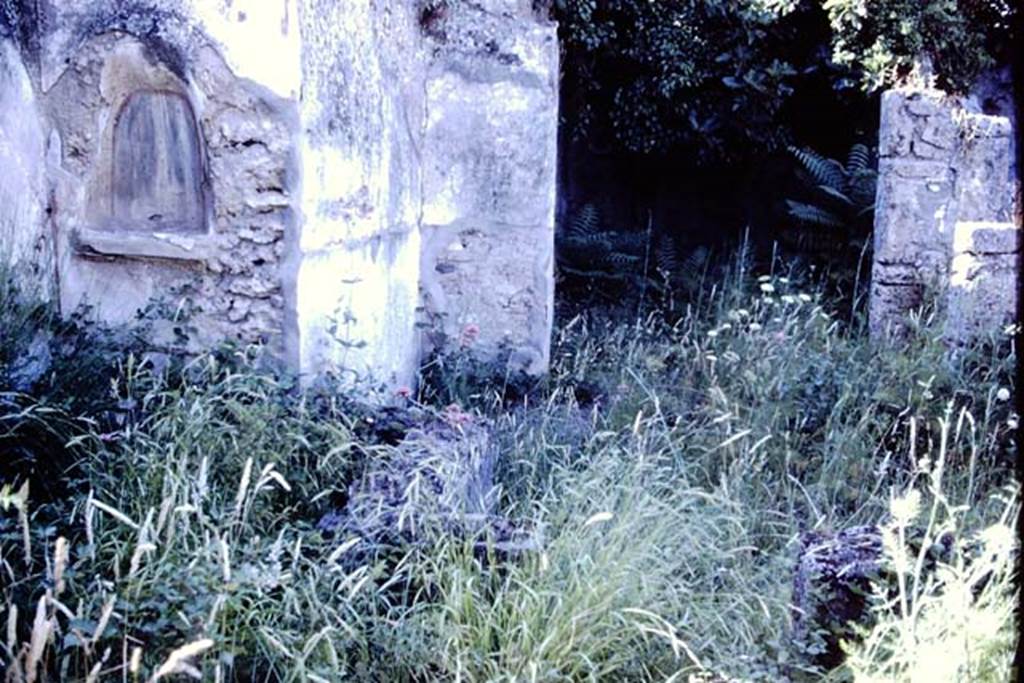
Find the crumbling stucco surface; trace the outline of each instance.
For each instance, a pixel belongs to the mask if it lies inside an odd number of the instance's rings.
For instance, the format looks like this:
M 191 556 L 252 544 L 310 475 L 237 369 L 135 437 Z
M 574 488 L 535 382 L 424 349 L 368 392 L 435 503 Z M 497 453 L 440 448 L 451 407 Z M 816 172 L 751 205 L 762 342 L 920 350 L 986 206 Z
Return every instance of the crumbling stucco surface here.
M 149 304 L 162 298 L 177 311 L 189 300 L 192 349 L 207 347 L 221 339 L 265 343 L 276 353 L 284 353 L 285 283 L 280 265 L 287 249 L 286 233 L 295 233 L 294 188 L 294 106 L 233 76 L 215 48 L 199 40 L 182 47 L 184 71 L 175 73 L 134 35 L 105 28 L 102 34 L 88 37 L 65 57 L 66 68 L 43 97 L 53 128 L 50 138 L 54 189 L 61 307 L 66 311 L 91 305 L 94 315 L 107 322 L 127 323 Z M 171 93 L 188 103 L 196 120 L 200 139 L 201 190 L 210 200 L 182 210 L 199 217 L 197 224 L 167 225 L 155 214 L 151 225 L 143 219 L 128 225 L 116 214 L 112 180 L 125 170 L 113 167 L 131 156 L 116 150 L 115 133 L 132 96 L 137 93 Z M 139 160 L 154 155 L 148 139 L 133 142 L 144 147 L 134 153 Z
M 39 118 L 38 103 L 22 58 L 13 41 L 0 36 L 0 245 L 4 245 L 7 258 L 34 292 L 47 299 L 52 296 L 51 240 L 46 233 L 45 137 Z
M 517 371 L 538 372 L 547 368 L 553 312 L 552 282 L 557 140 L 557 112 L 558 46 L 555 25 L 537 20 L 527 2 L 462 3 L 430 32 L 434 56 L 426 82 L 427 114 L 425 149 L 422 277 L 425 311 L 435 344 L 458 338 L 468 325 L 478 330 L 477 352 L 494 358 L 503 349 Z
M 20 172 L 0 182 L 0 228 L 20 261 L 31 253 L 38 282 L 51 282 L 63 312 L 83 311 L 105 323 L 127 323 L 145 311 L 156 320 L 156 343 L 199 351 L 225 339 L 262 343 L 306 378 L 334 371 L 366 388 L 388 392 L 413 383 L 422 350 L 422 318 L 441 319 L 441 333 L 454 334 L 462 321 L 479 324 L 483 349 L 508 342 L 525 370 L 546 368 L 551 320 L 558 56 L 554 28 L 519 0 L 452 3 L 440 37 L 416 0 L 359 3 L 307 0 L 38 0 L 0 16 L 0 122 L 0 159 Z M 450 269 L 458 250 L 472 258 Z
M 960 101 L 933 90 L 899 89 L 883 93 L 879 145 L 879 168 L 870 317 L 872 335 L 879 338 L 902 328 L 909 312 L 923 303 L 929 292 L 945 301 L 948 339 L 961 342 L 994 331 L 1013 319 L 1015 312 L 1016 268 L 1012 255 L 1020 233 L 1013 221 L 1018 208 L 1014 204 L 1016 178 L 1011 177 L 1011 126 L 1008 118 L 967 111 Z
M 308 374 L 326 367 L 344 368 L 353 381 L 370 377 L 391 387 L 412 384 L 418 361 L 416 322 L 419 274 L 420 157 L 423 114 L 421 42 L 413 3 L 339 3 L 328 0 L 308 0 L 302 11 L 302 62 L 304 93 L 300 106 L 303 135 L 301 206 L 303 224 L 300 241 L 296 307 L 300 331 L 300 368 Z

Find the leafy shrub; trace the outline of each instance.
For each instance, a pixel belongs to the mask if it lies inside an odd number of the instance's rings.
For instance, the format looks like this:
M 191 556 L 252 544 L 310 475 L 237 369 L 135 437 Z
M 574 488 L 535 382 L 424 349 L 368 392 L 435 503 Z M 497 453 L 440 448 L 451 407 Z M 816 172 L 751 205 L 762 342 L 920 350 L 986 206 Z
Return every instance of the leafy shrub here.
M 663 152 L 685 144 L 707 160 L 730 159 L 777 146 L 780 141 L 777 115 L 793 91 L 798 63 L 805 59 L 795 46 L 796 23 L 788 20 L 803 11 L 796 0 L 761 0 L 739 3 L 716 0 L 707 2 L 628 0 L 555 0 L 555 14 L 561 25 L 563 46 L 570 56 L 565 61 L 566 91 L 571 94 L 564 106 L 574 117 L 576 132 L 580 137 L 593 137 L 596 131 L 607 131 L 622 149 L 642 153 Z
M 1011 38 L 1011 30 L 1016 9 L 1014 3 L 1003 0 L 829 0 L 824 3 L 833 31 L 833 58 L 835 62 L 854 67 L 860 72 L 863 86 L 870 90 L 891 86 L 908 77 L 919 58 L 928 58 L 932 63 L 939 87 L 955 93 L 965 93 L 984 69 L 994 64 L 1000 51 Z

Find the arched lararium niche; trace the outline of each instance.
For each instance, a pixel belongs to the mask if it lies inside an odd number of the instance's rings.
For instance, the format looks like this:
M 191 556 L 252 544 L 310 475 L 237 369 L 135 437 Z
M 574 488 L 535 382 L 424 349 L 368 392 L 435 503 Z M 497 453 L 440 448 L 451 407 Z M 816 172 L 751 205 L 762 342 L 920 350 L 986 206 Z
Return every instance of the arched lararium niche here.
M 191 105 L 182 94 L 166 90 L 139 90 L 127 95 L 114 119 L 110 175 L 109 227 L 128 231 L 201 233 L 205 231 L 206 204 L 204 194 L 203 160 L 197 124 Z
M 84 45 L 47 95 L 48 107 L 53 116 L 59 157 L 67 182 L 59 184 L 55 198 L 57 230 L 68 237 L 69 248 L 64 254 L 111 260 L 124 258 L 171 259 L 199 262 L 208 258 L 214 241 L 210 234 L 213 198 L 202 107 L 209 94 L 168 67 L 137 40 L 125 34 L 114 33 L 101 35 Z

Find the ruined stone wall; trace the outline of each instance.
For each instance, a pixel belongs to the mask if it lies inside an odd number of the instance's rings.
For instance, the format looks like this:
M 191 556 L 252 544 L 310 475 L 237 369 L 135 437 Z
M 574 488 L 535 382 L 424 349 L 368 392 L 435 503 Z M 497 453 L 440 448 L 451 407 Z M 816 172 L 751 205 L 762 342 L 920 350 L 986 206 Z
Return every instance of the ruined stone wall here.
M 534 15 L 528 2 L 515 0 L 455 3 L 423 29 L 430 35 L 433 54 L 426 84 L 427 112 L 424 183 L 422 284 L 429 345 L 436 347 L 459 339 L 469 327 L 479 353 L 492 357 L 505 349 L 517 370 L 537 372 L 547 369 L 553 311 L 553 244 L 557 158 L 558 43 L 554 25 Z
M 104 323 L 125 323 L 147 310 L 156 323 L 156 344 L 198 351 L 224 339 L 263 343 L 308 379 L 336 369 L 363 388 L 390 393 L 413 382 L 422 350 L 420 324 L 437 322 L 441 338 L 456 338 L 463 324 L 478 325 L 480 348 L 491 354 L 505 346 L 522 370 L 546 369 L 552 316 L 552 265 L 557 113 L 557 43 L 554 26 L 533 16 L 530 2 L 511 0 L 427 4 L 414 0 L 363 3 L 308 0 L 38 0 L 24 17 L 0 22 L 0 122 L 0 161 L 19 171 L 0 180 L 0 232 L 19 260 L 35 264 L 34 280 L 51 284 L 65 314 L 83 310 Z
M 279 40 L 279 63 L 287 63 L 288 27 L 274 20 L 268 37 L 266 19 L 287 14 L 287 4 L 244 2 L 219 5 L 158 0 L 126 4 L 109 0 L 44 0 L 37 4 L 32 50 L 22 48 L 45 146 L 45 179 L 43 213 L 21 218 L 17 230 L 23 237 L 41 231 L 53 253 L 48 265 L 64 314 L 88 309 L 91 316 L 109 323 L 129 322 L 155 303 L 164 313 L 154 312 L 157 344 L 199 349 L 224 339 L 265 343 L 280 353 L 288 320 L 282 264 L 297 230 L 292 198 L 296 181 L 297 108 L 288 98 L 299 89 L 297 73 L 290 84 L 269 74 L 267 81 L 281 91 L 238 76 L 224 60 L 230 56 L 236 68 L 246 66 L 234 46 Z M 227 43 L 212 38 L 217 33 L 231 38 Z M 17 117 L 25 125 L 34 119 L 26 114 Z
M 908 312 L 923 303 L 928 293 L 941 297 L 946 302 L 947 336 L 956 341 L 991 331 L 1013 319 L 1016 309 L 1016 279 L 1015 254 L 1019 248 L 1019 230 L 1014 222 L 1015 179 L 1011 178 L 1011 126 L 1007 118 L 968 112 L 957 101 L 936 91 L 901 89 L 883 94 L 879 150 L 879 172 L 875 224 L 875 247 L 870 316 L 872 333 L 877 337 L 900 328 Z
M 34 89 L 15 40 L 0 34 L 0 170 L 0 245 L 4 246 L 2 267 L 13 266 L 21 285 L 47 300 L 53 296 L 54 274 L 52 268 L 51 238 L 47 235 L 45 164 L 45 139 Z
M 326 367 L 344 367 L 354 381 L 370 380 L 391 387 L 412 384 L 418 361 L 415 322 L 419 274 L 420 157 L 423 120 L 423 56 L 414 3 L 341 3 L 330 0 L 308 0 L 301 6 L 303 95 L 301 104 L 303 177 L 301 200 L 303 223 L 297 279 L 297 298 L 299 366 L 310 374 Z

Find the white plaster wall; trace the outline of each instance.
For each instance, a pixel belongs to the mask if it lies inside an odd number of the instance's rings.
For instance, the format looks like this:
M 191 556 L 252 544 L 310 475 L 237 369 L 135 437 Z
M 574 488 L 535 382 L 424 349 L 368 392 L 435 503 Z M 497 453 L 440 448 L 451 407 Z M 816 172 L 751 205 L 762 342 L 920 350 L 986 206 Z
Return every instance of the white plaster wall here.
M 498 359 L 507 352 L 510 368 L 539 374 L 548 368 L 553 317 L 553 252 L 556 193 L 559 52 L 555 25 L 537 19 L 527 1 L 491 0 L 481 6 L 468 4 L 452 9 L 443 29 L 435 32 L 436 49 L 426 85 L 427 117 L 425 140 L 422 287 L 430 343 L 451 346 L 469 325 L 479 330 L 472 352 L 483 358 Z
M 280 97 L 290 99 L 298 97 L 301 87 L 301 34 L 298 17 L 298 0 L 189 0 L 190 8 L 207 34 L 216 42 L 223 57 L 236 76 L 258 82 Z
M 422 85 L 420 45 L 412 3 L 341 3 L 330 0 L 304 0 L 299 11 L 302 29 L 301 166 L 301 231 L 296 259 L 296 328 L 299 370 L 308 378 L 334 368 L 344 368 L 349 380 L 388 391 L 413 383 L 418 362 L 416 311 L 418 305 L 420 180 L 417 146 L 422 126 Z
M 52 296 L 53 264 L 44 216 L 46 202 L 45 181 L 45 139 L 31 82 L 15 44 L 5 39 L 0 39 L 0 265 L 13 265 L 24 279 L 22 283 L 44 298 Z
M 54 194 L 53 228 L 58 240 L 61 309 L 69 314 L 85 304 L 93 318 L 115 324 L 133 321 L 139 311 L 160 298 L 156 316 L 172 315 L 181 308 L 192 311 L 189 349 L 202 350 L 226 339 L 263 343 L 274 353 L 286 354 L 290 312 L 286 299 L 293 294 L 293 280 L 286 279 L 286 255 L 298 239 L 296 222 L 298 113 L 296 101 L 277 97 L 265 84 L 236 76 L 199 22 L 170 0 L 122 9 L 117 2 L 96 3 L 61 16 L 68 23 L 40 36 L 41 53 L 55 59 L 64 69 L 40 99 L 52 142 L 48 157 L 48 182 Z M 188 99 L 195 114 L 203 152 L 208 199 L 203 224 L 187 234 L 153 232 L 144 225 L 114 226 L 97 209 L 108 203 L 114 117 L 125 97 L 141 88 L 171 90 Z M 158 33 L 147 33 L 144 26 L 154 17 L 167 19 Z M 247 19 L 236 30 L 245 36 Z M 69 50 L 59 57 L 57 44 Z M 75 41 L 65 41 L 65 35 L 79 36 Z
M 109 0 L 40 0 L 40 11 L 49 32 L 40 54 L 43 90 L 48 90 L 64 71 L 66 55 L 89 37 L 87 32 L 105 22 L 127 29 L 153 29 L 146 22 L 156 23 L 161 32 L 179 46 L 194 44 L 199 40 L 212 41 L 235 75 L 262 85 L 279 97 L 292 98 L 297 96 L 301 87 L 301 34 L 298 21 L 298 0 L 149 0 L 138 3 L 137 12 L 127 12 L 120 2 Z

